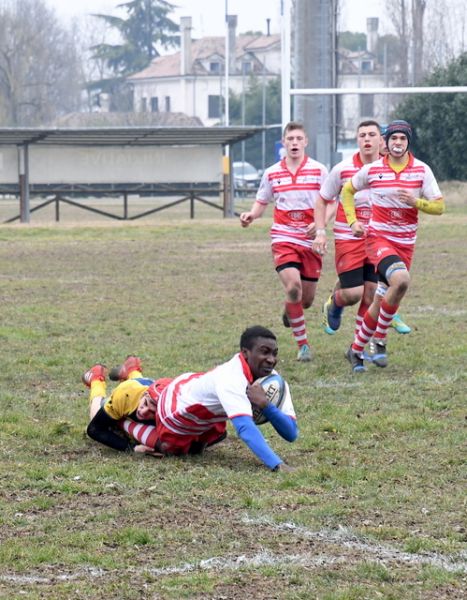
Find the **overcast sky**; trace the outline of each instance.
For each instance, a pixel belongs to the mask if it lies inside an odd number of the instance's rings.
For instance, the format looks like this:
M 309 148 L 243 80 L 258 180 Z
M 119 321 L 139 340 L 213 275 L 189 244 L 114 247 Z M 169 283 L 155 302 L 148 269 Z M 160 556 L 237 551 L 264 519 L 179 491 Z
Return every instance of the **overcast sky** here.
M 172 17 L 178 24 L 180 16 L 193 16 L 193 36 L 197 38 L 209 35 L 223 35 L 225 30 L 225 14 L 226 0 L 173 0 L 173 4 L 179 7 L 172 13 Z M 266 19 L 270 18 L 271 32 L 280 32 L 280 0 L 227 0 L 228 13 L 238 16 L 238 32 L 250 30 L 259 30 L 266 31 Z M 68 19 L 74 16 L 82 16 L 88 13 L 94 13 L 113 14 L 116 6 L 126 0 L 45 0 L 49 5 L 55 8 L 59 16 Z M 343 9 L 342 14 L 342 28 L 357 31 L 366 31 L 366 18 L 377 16 L 380 11 L 381 0 L 342 0 Z

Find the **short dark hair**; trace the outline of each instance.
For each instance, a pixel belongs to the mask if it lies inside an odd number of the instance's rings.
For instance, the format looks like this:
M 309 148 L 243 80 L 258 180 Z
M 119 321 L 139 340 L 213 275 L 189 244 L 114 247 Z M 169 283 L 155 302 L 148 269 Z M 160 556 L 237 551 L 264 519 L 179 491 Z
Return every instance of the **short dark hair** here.
M 365 127 L 374 126 L 380 131 L 381 131 L 381 127 L 379 123 L 375 120 L 366 120 L 361 122 L 360 122 L 358 126 L 357 127 L 357 132 L 361 127 Z
M 291 121 L 285 125 L 283 132 L 283 137 L 285 137 L 288 132 L 292 130 L 297 129 L 302 130 L 305 134 L 306 136 L 306 132 L 304 124 L 300 122 L 296 121 Z
M 255 325 L 246 329 L 242 334 L 240 340 L 240 349 L 246 348 L 251 351 L 257 338 L 265 338 L 272 339 L 278 341 L 274 333 L 268 329 L 264 327 L 259 325 Z

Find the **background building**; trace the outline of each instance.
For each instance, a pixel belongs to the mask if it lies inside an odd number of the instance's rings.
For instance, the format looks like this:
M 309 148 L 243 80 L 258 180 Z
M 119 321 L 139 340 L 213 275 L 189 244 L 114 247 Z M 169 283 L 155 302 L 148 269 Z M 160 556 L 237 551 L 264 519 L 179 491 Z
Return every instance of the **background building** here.
M 206 37 L 196 40 L 191 39 L 191 17 L 181 17 L 181 50 L 175 53 L 155 58 L 147 68 L 129 77 L 128 81 L 133 87 L 134 108 L 135 112 L 180 112 L 199 118 L 205 126 L 223 123 L 225 119 L 224 111 L 226 46 L 225 36 L 213 37 Z M 237 94 L 241 94 L 248 84 L 248 78 L 252 75 L 263 78 L 267 81 L 278 77 L 280 73 L 280 36 L 276 34 L 236 34 L 237 16 L 229 16 L 229 89 Z

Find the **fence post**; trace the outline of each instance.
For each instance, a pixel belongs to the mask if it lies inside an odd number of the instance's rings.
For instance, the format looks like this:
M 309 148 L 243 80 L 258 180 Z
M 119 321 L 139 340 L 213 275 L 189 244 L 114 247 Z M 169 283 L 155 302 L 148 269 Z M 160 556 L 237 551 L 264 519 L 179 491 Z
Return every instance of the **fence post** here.
M 122 207 L 124 208 L 123 215 L 124 220 L 127 220 L 128 218 L 128 196 L 127 192 L 124 192 L 123 199 L 124 206 Z
M 190 218 L 193 219 L 194 219 L 195 215 L 194 203 L 195 197 L 194 199 L 195 194 L 191 189 L 190 194 Z
M 18 165 L 19 181 L 20 203 L 20 223 L 30 223 L 30 207 L 29 184 L 29 172 L 28 149 L 28 144 L 26 143 L 18 146 Z

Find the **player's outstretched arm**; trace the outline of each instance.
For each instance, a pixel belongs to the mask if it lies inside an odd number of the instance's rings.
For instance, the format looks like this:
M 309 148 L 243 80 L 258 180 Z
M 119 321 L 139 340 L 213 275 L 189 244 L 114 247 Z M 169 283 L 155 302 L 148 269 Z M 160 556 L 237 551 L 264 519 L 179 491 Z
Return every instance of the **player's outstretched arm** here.
M 267 443 L 259 429 L 255 424 L 251 416 L 245 416 L 232 417 L 231 421 L 239 437 L 262 462 L 271 470 L 275 470 L 277 466 L 283 463 L 280 457 L 274 453 Z
M 272 404 L 268 404 L 262 411 L 264 415 L 282 438 L 289 442 L 294 442 L 298 436 L 298 427 L 295 419 L 284 413 L 278 408 Z

